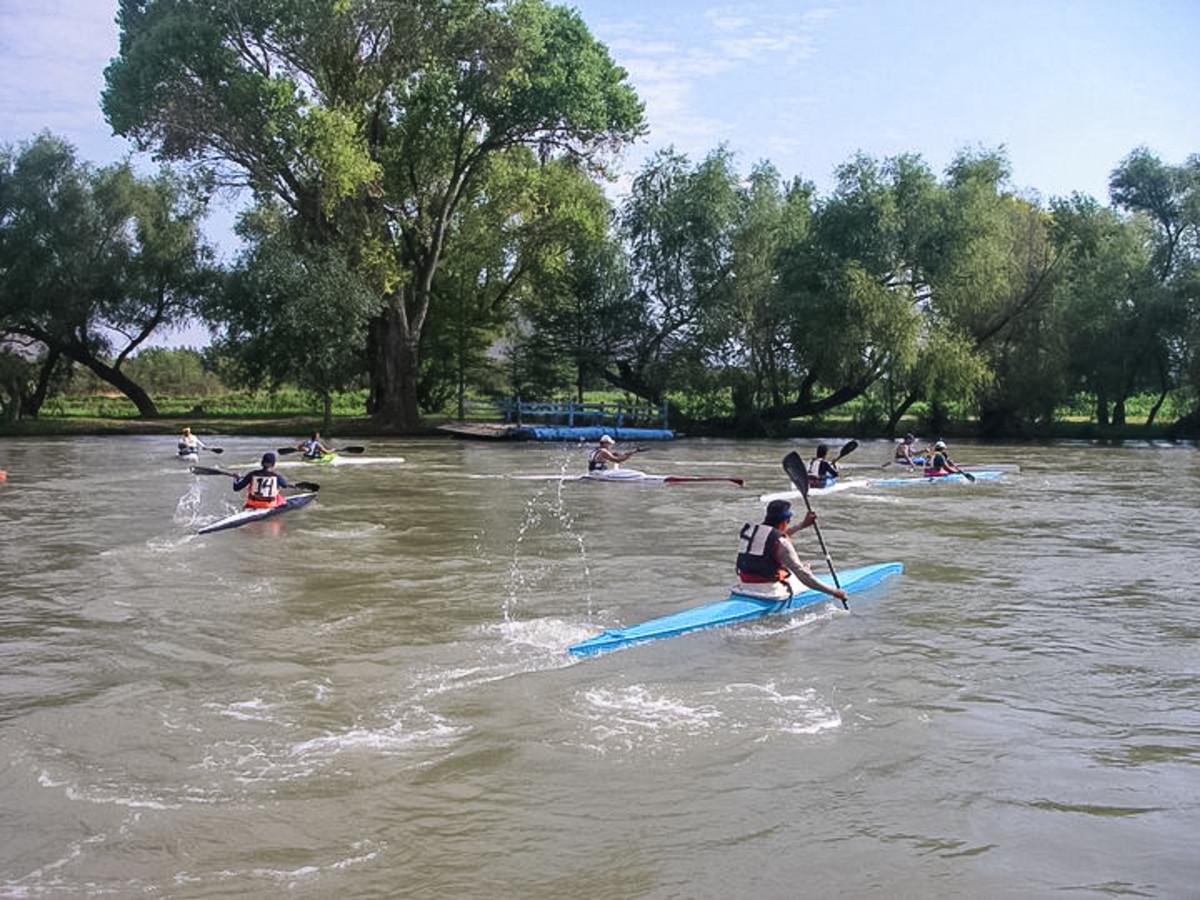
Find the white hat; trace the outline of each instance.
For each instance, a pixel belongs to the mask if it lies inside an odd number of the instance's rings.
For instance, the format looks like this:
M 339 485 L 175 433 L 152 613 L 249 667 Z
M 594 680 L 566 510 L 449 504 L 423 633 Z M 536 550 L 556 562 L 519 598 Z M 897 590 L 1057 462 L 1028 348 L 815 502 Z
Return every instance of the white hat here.
M 608 434 L 603 434 L 599 439 L 599 444 L 610 444 L 615 443 L 614 439 Z
M 946 445 L 944 441 L 938 440 L 934 445 L 934 450 L 942 450 L 946 449 Z

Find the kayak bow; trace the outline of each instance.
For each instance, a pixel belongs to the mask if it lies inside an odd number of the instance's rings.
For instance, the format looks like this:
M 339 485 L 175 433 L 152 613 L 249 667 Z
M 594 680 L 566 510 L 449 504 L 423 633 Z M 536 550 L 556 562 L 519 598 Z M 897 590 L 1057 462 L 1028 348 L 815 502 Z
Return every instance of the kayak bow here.
M 781 601 L 766 600 L 733 593 L 726 599 L 651 620 L 625 628 L 610 629 L 569 647 L 567 652 L 579 656 L 594 655 L 688 632 L 752 620 L 771 614 L 793 611 L 825 602 L 835 602 L 828 594 L 811 589 L 802 589 L 790 599 Z M 845 570 L 840 573 L 841 586 L 849 593 L 862 592 L 903 571 L 903 564 L 899 562 L 886 562 Z M 831 583 L 828 576 L 817 575 L 818 580 L 827 585 Z

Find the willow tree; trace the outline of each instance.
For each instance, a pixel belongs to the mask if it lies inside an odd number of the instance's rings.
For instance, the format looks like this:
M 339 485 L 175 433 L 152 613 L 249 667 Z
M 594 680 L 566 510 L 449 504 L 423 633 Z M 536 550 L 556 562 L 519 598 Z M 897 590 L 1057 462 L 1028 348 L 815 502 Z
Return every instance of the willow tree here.
M 0 334 L 37 354 L 36 345 L 46 348 L 37 387 L 22 402 L 25 414 L 36 416 L 55 370 L 65 359 L 84 367 L 125 395 L 145 418 L 159 413 L 150 393 L 125 371 L 125 363 L 156 333 L 188 321 L 214 282 L 213 254 L 199 230 L 207 206 L 203 190 L 166 171 L 152 177 L 137 176 L 127 163 L 97 169 L 76 159 L 72 146 L 46 132 L 18 149 L 0 147 Z
M 168 158 L 213 166 L 259 195 L 284 202 L 310 240 L 339 247 L 381 300 L 369 329 L 371 387 L 368 408 L 380 430 L 410 430 L 419 424 L 420 344 L 440 265 L 456 238 L 456 212 L 481 197 L 492 162 L 514 148 L 533 147 L 544 157 L 570 155 L 600 172 L 613 153 L 643 132 L 642 106 L 624 75 L 574 11 L 537 0 L 224 0 L 120 0 L 120 53 L 107 70 L 103 108 L 113 130 Z

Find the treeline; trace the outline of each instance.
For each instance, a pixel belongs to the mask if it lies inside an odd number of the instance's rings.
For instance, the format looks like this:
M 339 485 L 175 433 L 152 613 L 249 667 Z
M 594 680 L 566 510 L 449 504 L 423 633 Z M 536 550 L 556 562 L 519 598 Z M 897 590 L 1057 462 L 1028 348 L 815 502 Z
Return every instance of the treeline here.
M 186 320 L 206 322 L 215 337 L 205 365 L 233 388 L 296 384 L 329 413 L 335 395 L 365 388 L 365 412 L 380 431 L 414 429 L 423 414 L 452 411 L 468 396 L 499 393 L 546 400 L 608 389 L 676 408 L 674 422 L 760 434 L 781 433 L 791 421 L 852 408 L 864 425 L 886 431 L 917 412 L 933 431 L 950 419 L 974 419 L 986 436 L 1037 434 L 1085 397 L 1099 426 L 1123 425 L 1132 397 L 1152 397 L 1147 419 L 1200 427 L 1200 155 L 1173 166 L 1141 147 L 1113 166 L 1108 206 L 1086 195 L 1044 200 L 1014 188 L 1003 148 L 965 151 L 939 174 L 916 155 L 852 158 L 841 167 L 829 196 L 763 162 L 742 173 L 724 146 L 695 161 L 667 148 L 645 164 L 616 203 L 602 188 L 614 153 L 646 133 L 641 102 L 576 12 L 537 0 L 445 4 L 421 0 L 374 0 L 322 6 L 243 0 L 218 5 L 152 0 L 122 7 L 120 53 L 107 70 L 102 106 L 113 129 L 180 167 L 143 179 L 123 165 L 95 170 L 46 133 L 0 157 L 0 393 L 7 415 L 35 415 L 67 364 L 85 367 L 154 416 L 153 390 L 128 375 L 149 334 Z M 255 200 L 238 221 L 244 251 L 231 265 L 218 266 L 198 227 L 209 197 L 222 184 L 248 188 Z

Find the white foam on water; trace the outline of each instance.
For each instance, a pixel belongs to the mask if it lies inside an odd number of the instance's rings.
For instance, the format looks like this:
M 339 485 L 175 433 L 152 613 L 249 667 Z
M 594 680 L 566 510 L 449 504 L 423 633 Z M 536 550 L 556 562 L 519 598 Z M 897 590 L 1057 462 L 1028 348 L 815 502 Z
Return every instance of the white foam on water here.
M 580 692 L 578 714 L 585 720 L 590 738 L 585 743 L 592 749 L 601 753 L 677 748 L 712 730 L 723 717 L 722 711 L 714 705 L 689 702 L 643 684 L 634 684 L 618 687 L 595 687 Z

